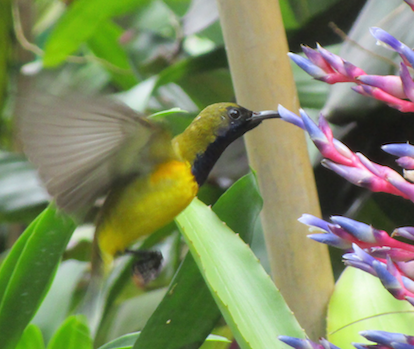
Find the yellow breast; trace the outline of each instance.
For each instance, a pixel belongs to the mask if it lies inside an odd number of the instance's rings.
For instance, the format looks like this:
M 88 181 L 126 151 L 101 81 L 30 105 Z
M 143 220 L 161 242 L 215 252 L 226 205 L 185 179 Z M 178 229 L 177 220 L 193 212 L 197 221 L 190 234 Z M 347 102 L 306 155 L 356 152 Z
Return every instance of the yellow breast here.
M 136 180 L 121 189 L 111 192 L 105 203 L 100 221 L 97 226 L 98 242 L 105 264 L 112 261 L 114 255 L 125 250 L 129 245 L 141 237 L 148 235 L 172 221 L 182 210 L 188 206 L 197 193 L 198 186 L 191 172 L 191 168 L 189 163 L 174 160 L 161 165 L 150 175 Z

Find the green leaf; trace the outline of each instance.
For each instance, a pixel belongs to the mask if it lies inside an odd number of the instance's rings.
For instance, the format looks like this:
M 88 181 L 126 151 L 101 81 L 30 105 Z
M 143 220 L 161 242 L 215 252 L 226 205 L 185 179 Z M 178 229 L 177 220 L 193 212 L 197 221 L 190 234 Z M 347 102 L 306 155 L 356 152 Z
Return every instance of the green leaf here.
M 254 174 L 250 173 L 239 180 L 223 194 L 213 207 L 213 210 L 223 222 L 234 231 L 247 243 L 250 244 L 252 239 L 252 235 L 255 230 L 256 223 L 263 206 L 263 201 L 259 191 L 257 180 Z
M 75 226 L 72 220 L 57 211 L 53 207 L 49 207 L 29 226 L 15 244 L 0 268 L 0 342 L 4 349 L 14 348 L 25 328 L 36 312 L 51 284 L 59 262 Z
M 327 328 L 328 340 L 342 349 L 353 348 L 351 342 L 365 343 L 369 342 L 358 334 L 360 331 L 369 330 L 379 330 L 402 333 L 409 335 L 414 335 L 414 330 L 412 324 L 414 320 L 414 316 L 412 307 L 408 302 L 397 300 L 390 295 L 385 289 L 377 278 L 358 269 L 347 267 L 337 282 L 337 283 L 328 307 Z
M 201 345 L 207 335 L 211 332 L 221 315 L 203 279 L 191 254 L 187 254 L 171 284 L 163 300 L 147 323 L 134 348 L 166 348 L 170 349 Z M 223 194 L 213 208 L 226 223 L 237 231 L 243 239 L 249 239 L 255 223 L 262 206 L 262 200 L 258 191 L 256 180 L 252 173 L 242 178 Z M 157 333 L 163 333 L 163 336 L 158 336 Z M 180 309 L 179 313 L 175 309 Z M 192 331 L 187 330 L 192 327 Z
M 80 45 L 88 40 L 96 31 L 100 30 L 100 26 L 108 19 L 128 12 L 135 8 L 146 5 L 150 0 L 78 0 L 71 3 L 71 4 L 56 26 L 46 42 L 43 60 L 44 67 L 54 67 L 60 64 L 71 54 L 79 49 Z
M 109 20 L 106 20 L 100 24 L 98 31 L 95 31 L 94 35 L 89 38 L 88 45 L 95 55 L 101 59 L 112 65 L 112 67 L 104 64 L 103 65 L 111 75 L 114 82 L 121 88 L 125 90 L 130 88 L 137 84 L 138 80 L 133 73 L 133 70 L 130 64 L 128 56 L 126 52 L 121 46 L 119 42 L 119 39 L 124 30 Z
M 230 228 L 223 224 L 210 208 L 195 199 L 190 206 L 179 215 L 176 219 L 184 237 L 197 264 L 220 310 L 241 348 L 269 349 L 284 347 L 277 338 L 281 334 L 297 337 L 304 337 L 304 333 L 269 276 L 263 269 L 259 262 L 250 249 Z
M 45 340 L 47 343 L 57 329 L 65 319 L 69 311 L 76 289 L 80 280 L 88 266 L 89 263 L 81 262 L 74 260 L 66 260 L 60 265 L 50 289 L 41 306 L 32 321 L 40 327 L 44 335 Z
M 131 349 L 134 343 L 139 337 L 141 333 L 139 332 L 135 332 L 133 333 L 127 334 L 112 341 L 107 343 L 104 345 L 98 348 L 99 349 Z M 222 342 L 227 343 L 231 342 L 228 339 L 221 336 L 215 335 L 209 335 L 206 339 L 206 341 L 211 342 Z
M 157 82 L 157 87 L 171 82 L 175 82 L 182 78 L 186 76 L 191 76 L 192 74 L 205 72 L 221 68 L 228 68 L 227 60 L 224 48 L 219 48 L 204 54 L 194 57 L 184 59 L 172 65 L 165 69 L 159 74 L 159 78 Z
M 40 330 L 36 325 L 32 324 L 31 324 L 26 327 L 15 349 L 44 349 L 45 347 L 41 331 Z
M 67 318 L 66 320 L 51 339 L 47 348 L 48 349 L 93 349 L 93 344 L 92 339 L 90 336 L 89 330 L 86 319 L 83 315 L 75 315 Z

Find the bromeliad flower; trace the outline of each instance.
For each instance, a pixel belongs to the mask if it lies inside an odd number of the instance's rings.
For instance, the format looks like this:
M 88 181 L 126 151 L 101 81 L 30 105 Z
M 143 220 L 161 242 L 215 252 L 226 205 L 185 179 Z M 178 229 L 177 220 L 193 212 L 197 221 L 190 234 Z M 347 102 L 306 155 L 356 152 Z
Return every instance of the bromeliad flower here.
M 331 84 L 342 82 L 352 82 L 357 85 L 351 88 L 360 94 L 380 100 L 386 103 L 390 106 L 404 112 L 414 112 L 414 82 L 409 72 L 409 68 L 414 67 L 414 51 L 391 35 L 385 31 L 379 28 L 371 28 L 371 33 L 377 40 L 382 45 L 397 52 L 401 57 L 403 61 L 400 67 L 400 71 L 398 76 L 390 76 L 368 75 L 360 68 L 323 48 L 318 44 L 316 49 L 312 49 L 306 46 L 301 46 L 306 58 L 293 53 L 289 53 L 290 58 L 300 67 L 310 75 L 316 79 Z
M 321 338 L 319 343 L 314 342 L 309 339 L 301 339 L 293 337 L 287 336 L 279 336 L 278 339 L 283 342 L 296 349 L 340 349 L 325 339 Z
M 414 337 L 398 333 L 386 332 L 384 331 L 371 330 L 359 332 L 359 334 L 369 340 L 376 344 L 365 344 L 353 343 L 354 347 L 358 349 L 414 349 Z M 340 349 L 322 337 L 318 343 L 314 342 L 309 339 L 302 339 L 286 336 L 279 336 L 279 340 L 296 349 Z
M 288 122 L 300 127 L 308 132 L 309 136 L 325 159 L 321 162 L 324 166 L 332 170 L 354 184 L 368 189 L 374 192 L 384 192 L 404 197 L 414 202 L 414 184 L 405 180 L 400 174 L 388 167 L 377 164 L 372 162 L 361 154 L 353 152 L 342 143 L 334 138 L 328 123 L 321 114 L 318 126 L 302 109 L 299 116 L 279 105 L 278 111 L 282 119 Z
M 331 217 L 331 223 L 325 221 L 311 215 L 303 215 L 298 221 L 312 227 L 323 230 L 323 233 L 313 234 L 307 236 L 316 241 L 324 243 L 334 247 L 352 251 L 343 256 L 346 265 L 360 269 L 373 275 L 379 278 L 385 288 L 397 299 L 402 300 L 406 300 L 414 306 L 414 271 L 412 267 L 414 259 L 414 246 L 397 240 L 390 236 L 384 231 L 376 229 L 371 226 L 345 217 L 337 216 Z M 398 230 L 392 235 L 400 235 L 414 240 L 414 227 L 405 227 Z
M 397 240 L 390 236 L 384 231 L 376 229 L 368 225 L 345 217 L 333 216 L 330 223 L 309 215 L 303 215 L 299 221 L 310 226 L 325 231 L 321 234 L 313 234 L 308 236 L 314 240 L 352 252 L 344 254 L 345 264 L 361 269 L 379 278 L 384 286 L 395 298 L 409 301 L 414 306 L 414 246 Z M 342 143 L 335 139 L 327 122 L 321 115 L 317 126 L 302 109 L 299 116 L 280 106 L 278 110 L 282 119 L 307 131 L 311 139 L 324 157 L 323 164 L 356 185 L 362 186 L 374 191 L 382 191 L 407 198 L 414 202 L 414 184 L 406 180 L 395 171 L 387 167 L 372 162 L 361 154 L 355 154 Z M 392 144 L 384 146 L 385 151 L 400 157 L 397 161 L 411 169 L 414 152 L 414 147 L 408 144 Z M 404 227 L 394 231 L 393 236 L 399 235 L 414 241 L 414 227 Z
M 302 49 L 307 58 L 305 58 L 297 54 L 292 53 L 288 53 L 289 57 L 300 67 L 316 79 L 330 84 L 334 84 L 340 82 L 356 82 L 356 78 L 366 74 L 363 70 L 355 66 L 349 62 L 334 54 L 317 44 L 317 49 L 314 50 L 307 46 L 302 45 Z

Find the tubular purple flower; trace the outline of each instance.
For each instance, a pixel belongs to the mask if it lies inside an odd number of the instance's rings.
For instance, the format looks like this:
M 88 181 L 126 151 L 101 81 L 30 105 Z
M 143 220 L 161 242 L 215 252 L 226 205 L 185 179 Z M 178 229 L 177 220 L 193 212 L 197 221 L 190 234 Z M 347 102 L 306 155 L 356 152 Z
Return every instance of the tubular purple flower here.
M 405 343 L 401 343 L 395 342 L 393 343 L 392 344 L 392 348 L 395 349 L 414 349 L 414 345 L 412 345 Z
M 325 349 L 339 349 L 338 347 L 334 345 L 324 338 L 322 338 L 321 337 L 320 342 Z
M 414 297 L 406 296 L 405 299 L 407 301 L 413 306 L 414 306 Z
M 346 76 L 347 76 L 353 79 L 353 80 L 358 78 L 359 77 L 366 75 L 365 71 L 364 71 L 360 68 L 345 60 L 344 59 L 343 63 L 346 74 Z
M 335 148 L 338 152 L 339 153 L 346 158 L 352 161 L 354 161 L 355 156 L 353 152 L 344 144 L 336 139 L 333 139 L 332 142 Z
M 357 80 L 364 84 L 374 87 L 380 88 L 382 90 L 398 98 L 403 98 L 401 99 L 407 98 L 404 92 L 402 81 L 400 76 L 390 75 L 386 76 L 374 75 L 361 75 L 357 77 Z
M 414 240 L 414 227 L 401 227 L 396 229 L 395 229 L 392 234 L 392 236 L 400 236 L 406 238 L 410 240 Z
M 348 253 L 343 255 L 343 261 L 346 266 L 348 266 L 356 268 L 368 273 L 376 277 L 377 276 L 375 271 L 371 265 L 363 261 L 359 258 L 353 253 Z
M 373 97 L 369 92 L 372 90 L 370 89 L 366 89 L 364 85 L 359 85 L 355 86 L 352 86 L 351 89 L 356 92 L 362 95 L 369 97 Z
M 328 226 L 328 222 L 315 216 L 308 214 L 304 214 L 297 220 L 301 223 L 307 225 L 311 227 L 315 227 L 325 231 L 328 232 L 329 230 Z
M 365 85 L 352 86 L 351 89 L 365 96 L 368 96 L 384 102 L 390 106 L 402 112 L 414 112 L 414 103 L 410 101 L 403 100 L 393 96 L 390 94 L 378 88 Z
M 414 158 L 406 156 L 405 156 L 396 160 L 396 163 L 401 167 L 407 170 L 414 170 Z M 408 178 L 405 172 L 404 177 L 407 178 Z
M 396 177 L 391 177 L 387 178 L 388 182 L 397 189 L 402 194 L 398 194 L 401 196 L 409 199 L 414 202 L 414 184 L 407 182 L 403 177 L 399 178 L 395 176 Z
M 401 157 L 405 156 L 412 157 L 414 158 L 414 146 L 408 143 L 395 143 L 391 144 L 387 144 L 382 146 L 381 149 L 390 154 L 396 156 Z
M 405 262 L 413 260 L 414 256 L 414 252 L 406 250 L 401 248 L 385 246 L 380 246 L 382 247 L 375 247 L 371 248 L 369 252 L 373 257 L 381 259 L 385 259 L 389 257 L 395 262 Z
M 376 176 L 381 177 L 383 176 L 382 166 L 379 166 L 379 165 L 372 162 L 362 154 L 360 153 L 356 153 L 356 155 L 364 167 L 369 171 Z
M 280 115 L 282 120 L 297 126 L 303 129 L 305 129 L 305 126 L 303 121 L 301 117 L 290 111 L 281 105 L 278 105 L 278 112 Z
M 362 344 L 356 343 L 352 343 L 353 346 L 357 349 L 367 349 L 367 346 Z
M 388 268 L 382 263 L 376 260 L 372 262 L 372 266 L 381 282 L 386 289 L 396 298 L 402 300 L 405 298 L 405 291 L 394 275 L 388 271 Z
M 322 69 L 314 64 L 308 59 L 301 56 L 297 54 L 292 53 L 288 53 L 288 55 L 294 62 L 296 64 L 302 69 L 310 75 L 316 79 L 320 80 L 327 76 L 327 73 Z
M 366 330 L 368 331 L 363 331 L 359 332 L 359 334 L 370 341 L 389 346 L 392 342 L 396 342 L 407 343 L 407 336 L 403 334 L 376 330 Z
M 278 339 L 283 342 L 296 349 L 323 349 L 322 346 L 321 346 L 316 343 L 314 343 L 308 339 L 303 339 L 287 336 L 279 336 Z
M 331 233 L 320 233 L 318 234 L 313 234 L 307 235 L 307 237 L 315 241 L 337 248 L 345 250 L 349 249 L 352 247 L 352 243 L 347 240 L 341 238 Z
M 323 338 L 320 339 L 320 344 L 314 342 L 309 339 L 302 339 L 286 336 L 279 336 L 278 339 L 294 348 L 299 349 L 341 349 L 339 348 Z
M 326 73 L 333 73 L 334 71 L 324 59 L 318 51 L 311 48 L 305 45 L 301 45 L 302 50 L 308 59 L 314 64 L 320 68 Z
M 309 135 L 312 140 L 318 148 L 319 150 L 319 146 L 324 147 L 328 144 L 328 140 L 326 136 L 319 128 L 315 123 L 306 113 L 303 109 L 300 109 L 300 114 L 302 118 L 305 128 Z
M 404 59 L 409 62 L 410 66 L 414 66 L 414 52 L 407 46 L 385 31 L 380 28 L 373 27 L 369 29 L 371 33 L 376 39 L 385 44 L 395 51 L 399 53 L 402 57 Z
M 356 244 L 354 243 L 352 247 L 353 247 L 354 253 L 360 260 L 370 265 L 375 261 L 375 258 L 374 258 L 367 253 L 361 248 Z
M 410 292 L 414 294 L 414 281 L 407 277 L 403 276 L 402 275 L 401 279 L 404 287 Z
M 373 227 L 366 224 L 356 221 L 346 217 L 338 216 L 334 216 L 330 218 L 332 222 L 339 225 L 359 240 L 364 242 L 371 243 L 375 243 L 376 239 L 373 233 Z
M 347 72 L 344 66 L 344 60 L 340 57 L 327 50 L 318 44 L 317 45 L 317 49 L 320 54 L 325 61 L 338 72 L 342 75 L 347 76 Z
M 414 102 L 414 82 L 411 76 L 407 67 L 404 63 L 400 63 L 400 75 L 404 92 L 408 99 L 409 99 Z
M 371 173 L 366 170 L 345 165 L 338 164 L 324 158 L 321 162 L 323 166 L 333 171 L 344 178 L 348 181 L 358 186 L 364 187 L 374 191 L 378 191 L 374 185 L 374 181 L 375 177 Z

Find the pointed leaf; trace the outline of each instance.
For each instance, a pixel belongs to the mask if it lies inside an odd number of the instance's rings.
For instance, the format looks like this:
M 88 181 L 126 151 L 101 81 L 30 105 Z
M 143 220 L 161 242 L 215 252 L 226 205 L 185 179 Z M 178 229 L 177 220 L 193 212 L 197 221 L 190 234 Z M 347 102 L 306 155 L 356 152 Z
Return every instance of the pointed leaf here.
M 55 208 L 49 207 L 31 224 L 17 241 L 0 268 L 0 295 L 1 299 L 0 310 L 0 342 L 4 349 L 14 348 L 25 328 L 36 312 L 51 284 L 59 262 L 75 226 L 72 220 L 60 213 L 56 212 Z
M 93 349 L 93 344 L 92 339 L 90 336 L 88 325 L 85 317 L 81 315 L 69 316 L 52 338 L 49 343 L 47 349 Z
M 259 262 L 247 245 L 232 231 L 218 219 L 211 209 L 195 199 L 190 206 L 176 218 L 180 228 L 194 258 L 220 310 L 241 348 L 269 349 L 283 347 L 277 339 L 280 334 L 298 337 L 304 337 L 304 333 L 269 276 L 263 269 Z

